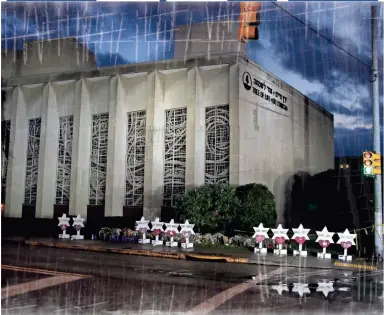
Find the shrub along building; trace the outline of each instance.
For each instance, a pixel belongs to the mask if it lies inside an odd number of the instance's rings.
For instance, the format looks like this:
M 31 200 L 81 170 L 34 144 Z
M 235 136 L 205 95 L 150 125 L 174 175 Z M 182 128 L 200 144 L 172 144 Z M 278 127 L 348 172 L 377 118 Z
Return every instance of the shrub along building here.
M 5 217 L 19 217 L 52 218 L 65 212 L 71 215 L 80 214 L 89 220 L 106 217 L 153 218 L 174 204 L 176 198 L 187 189 L 206 183 L 228 183 L 237 185 L 256 182 L 266 184 L 275 196 L 278 217 L 277 221 L 282 222 L 292 178 L 297 171 L 317 173 L 334 167 L 333 116 L 293 88 L 247 59 L 238 45 L 231 42 L 224 54 L 201 57 L 201 47 L 175 45 L 175 59 L 107 68 L 94 69 L 93 54 L 71 39 L 47 42 L 40 60 L 37 47 L 28 44 L 29 53 L 26 65 L 18 59 L 14 65 L 18 70 L 7 70 L 3 77 L 6 98 L 2 120 L 3 134 L 9 147 L 3 150 L 4 160 L 2 173 L 5 199 Z M 72 71 L 60 65 L 57 58 L 72 59 L 74 42 L 80 53 Z M 55 49 L 48 49 L 49 45 L 62 45 L 59 57 Z

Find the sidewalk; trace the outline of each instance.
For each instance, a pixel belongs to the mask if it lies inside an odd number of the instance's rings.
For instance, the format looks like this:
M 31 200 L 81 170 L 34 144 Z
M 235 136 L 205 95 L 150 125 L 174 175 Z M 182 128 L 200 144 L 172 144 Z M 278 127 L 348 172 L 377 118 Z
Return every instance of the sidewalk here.
M 5 242 L 22 243 L 32 246 L 38 246 L 59 248 L 75 250 L 84 250 L 88 251 L 143 256 L 185 260 L 208 261 L 236 263 L 255 264 L 274 266 L 284 266 L 300 268 L 325 269 L 352 269 L 379 270 L 383 270 L 383 263 L 375 264 L 366 263 L 364 260 L 358 260 L 351 262 L 340 262 L 334 259 L 329 260 L 319 259 L 312 256 L 304 257 L 288 255 L 289 256 L 277 256 L 270 253 L 265 255 L 253 254 L 253 252 L 245 249 L 231 249 L 208 247 L 197 244 L 193 249 L 171 248 L 164 246 L 158 246 L 127 243 L 123 243 L 105 242 L 97 240 L 63 240 L 51 238 L 33 238 L 29 240 L 17 237 L 3 239 Z

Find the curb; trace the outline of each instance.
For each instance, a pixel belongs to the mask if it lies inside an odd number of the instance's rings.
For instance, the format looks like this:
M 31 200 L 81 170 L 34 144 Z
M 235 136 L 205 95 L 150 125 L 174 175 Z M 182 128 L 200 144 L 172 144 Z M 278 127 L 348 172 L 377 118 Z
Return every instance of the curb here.
M 182 253 L 162 252 L 155 252 L 148 250 L 123 249 L 98 247 L 81 245 L 61 244 L 54 243 L 42 242 L 28 240 L 24 242 L 26 245 L 35 246 L 48 247 L 55 248 L 68 249 L 81 250 L 95 252 L 105 252 L 121 254 L 141 256 L 146 256 L 150 257 L 163 258 L 186 260 L 186 256 Z
M 356 269 L 361 269 L 373 271 L 378 271 L 377 266 L 367 265 L 358 264 L 346 263 L 338 262 L 334 262 L 334 266 L 339 267 L 346 267 Z
M 155 251 L 139 249 L 128 249 L 108 248 L 97 246 L 92 246 L 69 244 L 61 243 L 63 244 L 41 241 L 28 240 L 21 242 L 31 246 L 36 246 L 65 249 L 80 250 L 94 252 L 113 253 L 118 254 L 150 257 L 159 258 L 164 258 L 180 260 L 185 260 L 205 262 L 218 262 L 227 263 L 250 264 L 259 264 L 267 266 L 280 266 L 280 264 L 271 262 L 269 263 L 263 262 L 265 263 L 256 262 L 251 258 L 243 258 L 208 254 L 196 253 L 169 252 L 167 251 Z M 374 271 L 378 270 L 377 266 L 358 264 L 347 263 L 335 261 L 329 267 L 325 266 L 306 266 L 306 268 L 315 269 L 331 270 L 332 269 L 350 269 L 348 268 Z M 298 266 L 292 265 L 288 267 L 301 268 Z

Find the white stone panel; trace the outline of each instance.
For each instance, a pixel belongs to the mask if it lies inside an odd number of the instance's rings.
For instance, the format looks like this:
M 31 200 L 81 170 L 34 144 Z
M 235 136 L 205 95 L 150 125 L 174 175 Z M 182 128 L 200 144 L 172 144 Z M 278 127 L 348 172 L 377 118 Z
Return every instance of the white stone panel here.
M 84 80 L 80 80 L 75 83 L 74 103 L 73 110 L 74 119 L 73 124 L 73 131 L 72 154 L 71 179 L 70 201 L 69 204 L 69 214 L 74 215 L 78 214 L 76 211 L 77 195 L 78 193 L 77 188 L 80 183 L 77 182 L 78 178 L 79 169 L 78 165 L 79 155 L 79 143 L 82 143 L 84 140 L 80 141 L 80 126 L 81 110 L 83 89 L 82 88 Z M 84 212 L 86 215 L 86 210 L 83 210 L 83 217 L 85 217 Z M 88 119 L 88 123 L 90 124 L 90 119 Z M 89 114 L 89 110 L 87 110 L 87 114 Z
M 53 218 L 53 206 L 55 202 L 55 195 L 57 167 L 57 153 L 59 129 L 59 115 L 58 111 L 59 105 L 55 94 L 55 89 L 50 82 L 46 87 L 48 96 L 45 104 L 43 104 L 42 115 L 42 127 L 40 141 L 39 172 L 36 206 L 36 218 Z
M 196 68 L 196 105 L 194 113 L 195 122 L 194 125 L 194 165 L 193 169 L 194 173 L 194 185 L 197 186 L 204 184 L 205 180 L 205 105 L 205 90 L 204 85 L 203 74 L 201 68 Z
M 187 71 L 187 79 L 186 84 L 187 88 L 186 93 L 187 115 L 187 133 L 186 137 L 187 141 L 186 154 L 186 190 L 193 188 L 194 184 L 194 180 L 195 148 L 195 123 L 196 125 L 195 116 L 195 111 L 197 107 L 196 100 L 196 68 L 192 68 Z
M 206 66 L 199 68 L 200 76 L 202 81 L 203 87 L 202 93 L 203 93 L 204 106 L 206 107 L 218 105 L 227 105 L 229 102 L 229 65 L 223 64 L 224 65 Z
M 152 151 L 152 189 L 152 198 L 151 206 L 148 215 L 151 220 L 160 215 L 162 202 L 163 188 L 164 160 L 164 133 L 165 115 L 164 106 L 165 84 L 165 75 L 160 72 L 156 72 L 155 77 L 155 97 L 153 114 L 153 118 Z M 148 211 L 148 207 L 144 210 Z
M 88 102 L 90 107 L 90 113 L 91 115 L 107 113 L 109 112 L 110 87 L 110 83 L 111 77 L 97 77 L 95 78 L 91 78 L 85 79 L 86 84 L 85 84 L 89 98 Z
M 146 151 L 144 173 L 145 171 L 144 180 L 144 197 L 143 214 L 146 218 L 149 217 L 154 217 L 154 214 L 152 214 L 152 206 L 154 203 L 153 196 L 156 194 L 153 190 L 152 180 L 153 176 L 153 160 L 154 162 L 153 153 L 153 147 L 158 144 L 154 140 L 155 135 L 154 110 L 156 102 L 155 93 L 155 80 L 157 75 L 156 72 L 150 72 L 147 77 L 147 90 L 145 95 L 147 100 L 146 113 Z
M 67 81 L 63 81 L 53 82 L 51 84 L 53 90 L 54 96 L 58 105 L 58 113 L 59 117 L 68 116 L 74 114 L 75 92 L 76 81 L 72 80 Z
M 238 185 L 239 181 L 239 169 L 240 165 L 239 146 L 240 127 L 239 122 L 239 86 L 238 82 L 239 72 L 239 66 L 236 64 L 230 66 L 229 71 L 229 86 L 232 88 L 228 88 L 229 92 L 229 110 L 230 132 L 230 173 L 229 180 L 230 184 L 234 185 Z
M 22 217 L 22 206 L 24 198 L 26 159 L 27 151 L 26 147 L 28 139 L 28 121 L 26 104 L 20 92 L 20 87 L 12 89 L 14 90 L 10 99 L 12 100 L 10 145 L 9 150 L 9 157 L 6 189 L 7 197 L 6 195 L 5 216 L 10 217 Z

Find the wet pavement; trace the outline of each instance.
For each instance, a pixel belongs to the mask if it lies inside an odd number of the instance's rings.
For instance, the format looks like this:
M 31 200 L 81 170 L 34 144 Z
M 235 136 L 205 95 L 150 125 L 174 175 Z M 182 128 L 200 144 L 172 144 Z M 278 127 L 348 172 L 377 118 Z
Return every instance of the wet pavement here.
M 4 314 L 182 314 L 235 314 L 344 314 L 383 314 L 383 271 L 341 271 L 333 269 L 323 270 L 288 268 L 222 263 L 182 261 L 160 258 L 116 255 L 24 246 L 4 245 L 2 249 L 2 310 Z M 39 289 L 7 297 L 4 290 L 11 288 L 18 284 L 39 281 L 44 278 L 59 279 L 62 272 L 88 275 L 87 277 L 56 285 L 54 281 Z M 266 274 L 266 280 L 259 281 L 251 279 L 260 274 Z M 214 301 L 214 308 L 204 308 Z M 44 274 L 45 270 L 51 270 L 52 275 Z

